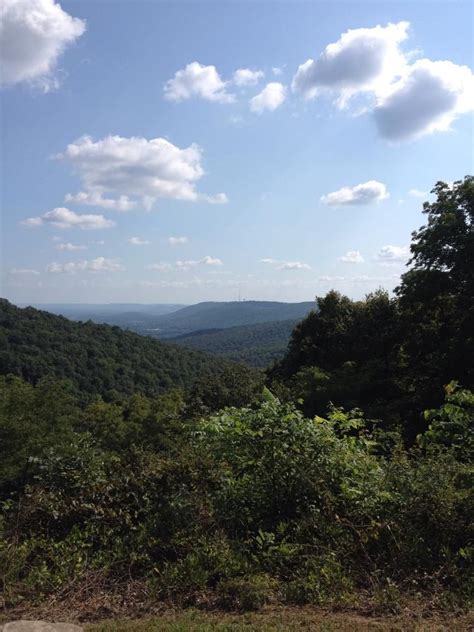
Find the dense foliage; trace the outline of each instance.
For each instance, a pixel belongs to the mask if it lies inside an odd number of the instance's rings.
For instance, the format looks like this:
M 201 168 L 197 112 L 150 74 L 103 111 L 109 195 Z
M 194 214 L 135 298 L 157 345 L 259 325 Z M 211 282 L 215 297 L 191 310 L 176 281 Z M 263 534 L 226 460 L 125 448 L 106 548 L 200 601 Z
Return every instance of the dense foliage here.
M 440 405 L 444 395 L 444 386 L 453 379 L 470 389 L 474 388 L 474 177 L 467 177 L 451 186 L 438 182 L 433 191 L 437 201 L 424 203 L 424 211 L 428 217 L 428 224 L 413 233 L 410 266 L 397 289 L 395 299 L 382 290 L 369 295 L 362 301 L 354 301 L 333 291 L 317 300 L 319 310 L 310 313 L 294 330 L 285 356 L 270 373 L 275 388 L 291 399 L 302 399 L 305 414 L 323 414 L 330 402 L 347 407 L 360 406 L 370 417 L 384 420 L 385 427 L 402 425 L 406 436 L 411 441 L 418 432 L 426 427 L 426 420 L 420 413 L 426 408 Z
M 286 320 L 233 327 L 223 329 L 199 331 L 173 338 L 172 342 L 186 347 L 226 357 L 229 361 L 240 362 L 253 367 L 264 368 L 269 366 L 284 356 L 291 334 L 297 322 L 296 320 Z
M 0 381 L 0 483 L 3 496 L 0 547 L 0 578 L 7 606 L 25 598 L 47 595 L 65 585 L 100 577 L 112 583 L 138 580 L 145 583 L 152 598 L 190 604 L 208 603 L 230 608 L 253 609 L 276 599 L 289 604 L 352 604 L 362 590 L 375 607 L 392 610 L 401 607 L 403 594 L 418 598 L 422 595 L 440 607 L 469 603 L 472 596 L 473 483 L 474 473 L 468 450 L 459 460 L 459 441 L 453 450 L 448 444 L 451 434 L 467 436 L 472 419 L 472 394 L 451 387 L 447 405 L 432 415 L 432 428 L 411 451 L 403 449 L 396 441 L 387 455 L 386 438 L 371 433 L 360 412 L 332 409 L 325 418 L 308 419 L 291 404 L 281 404 L 266 391 L 265 400 L 250 407 L 225 409 L 198 422 L 186 421 L 179 396 L 172 393 L 153 399 L 135 395 L 120 404 L 97 401 L 83 408 L 65 385 L 46 380 L 34 387 L 13 376 Z M 456 413 L 448 408 L 456 393 Z
M 417 600 L 425 608 L 471 608 L 474 595 L 474 446 L 472 232 L 473 178 L 449 186 L 437 184 L 435 203 L 425 205 L 429 225 L 414 233 L 412 267 L 404 276 L 394 299 L 379 291 L 356 303 L 334 292 L 318 300 L 318 308 L 295 328 L 286 356 L 270 371 L 267 387 L 251 369 L 218 362 L 207 372 L 208 358 L 105 326 L 73 323 L 32 309 L 20 310 L 2 303 L 3 371 L 12 374 L 0 376 L 0 586 L 6 608 L 52 595 L 68 595 L 85 586 L 141 595 L 140 604 L 162 602 L 251 610 L 276 601 L 287 604 L 364 605 L 365 611 L 396 611 Z
M 91 322 L 77 323 L 62 317 L 31 308 L 19 309 L 4 299 L 0 299 L 0 374 L 12 373 L 34 383 L 46 376 L 68 379 L 77 390 L 86 394 L 99 394 L 108 399 L 115 399 L 138 392 L 151 396 L 159 394 L 170 388 L 181 387 L 189 390 L 199 376 L 215 381 L 224 372 L 235 371 L 235 381 L 248 380 L 250 389 L 253 378 L 258 381 L 257 375 L 203 354 L 151 340 L 115 327 L 95 324 Z

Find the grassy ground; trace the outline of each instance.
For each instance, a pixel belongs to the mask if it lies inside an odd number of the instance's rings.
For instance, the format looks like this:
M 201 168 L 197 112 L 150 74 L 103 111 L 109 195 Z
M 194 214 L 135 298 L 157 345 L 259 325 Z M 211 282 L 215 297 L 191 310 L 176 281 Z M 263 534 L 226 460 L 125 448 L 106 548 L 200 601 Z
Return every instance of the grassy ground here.
M 254 629 L 263 632 L 272 632 L 306 630 L 321 632 L 438 632 L 444 631 L 455 632 L 474 631 L 474 617 L 465 616 L 458 618 L 436 618 L 425 620 L 415 619 L 409 616 L 388 618 L 366 617 L 344 613 L 337 614 L 304 608 L 283 608 L 263 611 L 258 613 L 235 614 L 225 613 L 206 613 L 190 610 L 165 613 L 155 618 L 126 621 L 113 620 L 92 624 L 85 627 L 88 632 L 206 632 L 210 631 L 229 632 L 249 632 Z

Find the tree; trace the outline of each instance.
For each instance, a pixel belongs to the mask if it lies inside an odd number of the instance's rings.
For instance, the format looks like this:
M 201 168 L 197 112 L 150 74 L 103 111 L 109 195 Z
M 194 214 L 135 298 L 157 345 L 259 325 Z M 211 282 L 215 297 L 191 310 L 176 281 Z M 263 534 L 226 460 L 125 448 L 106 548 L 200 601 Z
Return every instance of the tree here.
M 457 181 L 451 186 L 443 182 L 438 182 L 432 191 L 436 196 L 436 201 L 424 203 L 424 212 L 428 217 L 428 223 L 412 234 L 410 270 L 404 274 L 400 286 L 395 290 L 399 300 L 402 328 L 401 355 L 404 366 L 406 388 L 413 393 L 418 410 L 441 403 L 443 396 L 443 386 L 452 380 L 457 380 L 463 387 L 472 388 L 474 384 L 474 206 L 474 177 L 466 176 L 463 181 Z

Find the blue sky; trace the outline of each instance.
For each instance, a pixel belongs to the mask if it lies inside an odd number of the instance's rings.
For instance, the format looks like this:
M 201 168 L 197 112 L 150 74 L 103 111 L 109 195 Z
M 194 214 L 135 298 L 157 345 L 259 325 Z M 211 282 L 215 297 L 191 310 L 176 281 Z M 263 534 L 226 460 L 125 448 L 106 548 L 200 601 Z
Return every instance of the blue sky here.
M 333 288 L 357 298 L 380 286 L 393 289 L 404 269 L 411 232 L 423 223 L 422 204 L 436 180 L 454 181 L 473 171 L 472 2 L 150 2 L 63 2 L 59 5 L 51 0 L 7 0 L 3 23 L 2 150 L 2 295 L 16 302 L 190 302 L 244 298 L 293 301 L 309 300 Z

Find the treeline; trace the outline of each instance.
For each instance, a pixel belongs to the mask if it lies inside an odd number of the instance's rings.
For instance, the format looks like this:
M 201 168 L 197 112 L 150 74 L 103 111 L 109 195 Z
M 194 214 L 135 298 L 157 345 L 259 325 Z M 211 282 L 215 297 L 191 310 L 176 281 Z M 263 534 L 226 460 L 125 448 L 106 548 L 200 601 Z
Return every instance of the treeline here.
M 130 612 L 143 612 L 159 603 L 252 610 L 273 602 L 363 608 L 365 613 L 464 609 L 473 607 L 474 514 L 473 273 L 474 178 L 449 186 L 439 183 L 435 188 L 436 202 L 424 205 L 429 223 L 413 235 L 411 270 L 404 276 L 395 300 L 379 292 L 358 303 L 331 292 L 319 301 L 319 312 L 310 314 L 295 330 L 285 358 L 269 372 L 266 387 L 260 373 L 228 365 L 195 376 L 191 385 L 147 393 L 141 382 L 137 392 L 104 397 L 90 386 L 85 398 L 78 379 L 55 374 L 61 360 L 40 369 L 32 350 L 64 345 L 58 358 L 68 356 L 67 335 L 36 343 L 43 315 L 32 310 L 19 328 L 9 325 L 9 365 L 20 352 L 17 374 L 0 378 L 0 588 L 6 609 L 54 597 L 64 603 L 78 595 L 81 603 L 105 616 L 126 599 Z M 151 345 L 155 354 L 163 345 L 107 327 L 75 324 L 63 324 L 72 339 L 92 326 L 99 348 L 105 335 L 113 341 Z M 124 363 L 131 361 L 137 350 L 123 348 Z M 35 373 L 26 373 L 29 352 Z
M 282 397 L 292 400 L 303 400 L 303 410 L 307 415 L 324 414 L 330 402 L 346 408 L 361 407 L 369 417 L 382 421 L 385 428 L 400 426 L 409 440 L 426 427 L 422 414 L 424 409 L 440 405 L 444 397 L 444 386 L 453 379 L 469 389 L 474 389 L 474 177 L 467 177 L 451 186 L 438 182 L 433 191 L 437 200 L 423 205 L 429 223 L 412 234 L 410 269 L 404 274 L 393 299 L 384 290 L 371 294 L 363 301 L 354 301 L 333 291 L 318 300 L 318 310 L 310 313 L 294 330 L 285 356 L 270 372 L 274 387 Z

